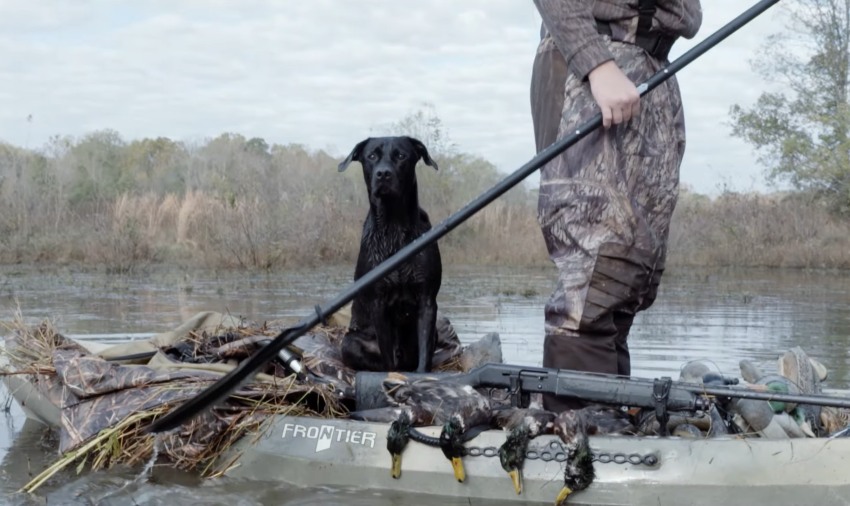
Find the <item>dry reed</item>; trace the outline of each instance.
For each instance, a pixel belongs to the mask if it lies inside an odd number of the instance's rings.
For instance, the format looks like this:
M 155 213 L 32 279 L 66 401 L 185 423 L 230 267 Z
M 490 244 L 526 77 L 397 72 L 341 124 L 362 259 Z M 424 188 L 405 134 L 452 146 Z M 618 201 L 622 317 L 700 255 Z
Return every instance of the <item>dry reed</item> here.
M 12 321 L 2 325 L 6 331 L 18 337 L 19 340 L 7 339 L 5 346 L 0 347 L 0 354 L 8 364 L 0 371 L 0 375 L 17 374 L 55 374 L 55 369 L 52 362 L 53 351 L 59 346 L 66 343 L 66 339 L 57 332 L 50 321 L 46 320 L 38 325 L 30 326 L 26 324 L 19 308 L 15 313 Z M 25 341 L 27 345 L 21 345 L 21 340 Z

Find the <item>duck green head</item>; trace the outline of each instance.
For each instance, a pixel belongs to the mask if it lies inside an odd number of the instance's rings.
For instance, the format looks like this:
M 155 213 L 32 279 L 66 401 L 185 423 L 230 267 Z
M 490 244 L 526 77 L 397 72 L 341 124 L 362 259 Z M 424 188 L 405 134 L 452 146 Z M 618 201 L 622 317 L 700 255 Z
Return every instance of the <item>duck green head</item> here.
M 528 427 L 523 424 L 510 431 L 504 443 L 499 449 L 499 454 L 501 466 L 509 475 L 517 494 L 521 494 L 522 490 L 522 478 L 521 471 L 524 461 L 530 435 Z
M 462 459 L 466 452 L 464 445 L 463 437 L 465 430 L 465 423 L 460 415 L 454 414 L 448 419 L 444 425 L 440 435 L 440 447 L 446 457 L 451 460 L 455 478 L 460 482 L 465 481 L 465 472 Z
M 557 497 L 555 504 L 559 506 L 564 503 L 570 494 L 587 488 L 595 478 L 595 471 L 593 465 L 593 455 L 589 443 L 589 438 L 587 434 L 587 424 L 584 413 L 579 410 L 569 410 L 561 413 L 557 418 L 555 424 L 555 432 L 560 438 L 568 452 L 564 473 L 564 485 Z
M 391 473 L 393 478 L 399 478 L 401 474 L 401 455 L 409 440 L 409 431 L 411 424 L 409 415 L 406 411 L 402 411 L 397 419 L 392 422 L 387 433 L 387 450 L 390 452 L 392 461 Z

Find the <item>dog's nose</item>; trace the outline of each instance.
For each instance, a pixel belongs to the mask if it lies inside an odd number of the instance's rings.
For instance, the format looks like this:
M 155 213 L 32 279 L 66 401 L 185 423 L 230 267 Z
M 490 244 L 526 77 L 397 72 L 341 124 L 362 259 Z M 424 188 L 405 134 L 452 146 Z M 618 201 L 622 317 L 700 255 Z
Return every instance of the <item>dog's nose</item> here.
M 391 175 L 391 171 L 388 169 L 384 168 L 380 168 L 375 172 L 375 176 L 378 181 L 385 181 L 390 179 Z

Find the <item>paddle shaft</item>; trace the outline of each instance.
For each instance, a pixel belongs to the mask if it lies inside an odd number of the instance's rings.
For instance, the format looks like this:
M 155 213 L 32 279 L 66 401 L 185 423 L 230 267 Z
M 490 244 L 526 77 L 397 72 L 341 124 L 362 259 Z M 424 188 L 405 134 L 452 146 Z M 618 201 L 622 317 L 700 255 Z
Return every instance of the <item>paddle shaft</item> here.
M 820 394 L 789 394 L 774 392 L 761 391 L 743 388 L 703 386 L 697 386 L 689 385 L 688 387 L 694 394 L 703 394 L 718 397 L 723 397 L 784 402 L 801 404 L 836 407 L 843 408 L 850 408 L 850 398 L 845 398 Z
M 173 429 L 223 399 L 263 365 L 277 356 L 279 351 L 349 302 L 359 293 L 387 275 L 427 246 L 433 243 L 513 187 L 602 124 L 601 112 L 577 127 L 574 132 L 560 139 L 539 153 L 527 163 L 489 190 L 472 201 L 460 210 L 400 250 L 357 280 L 323 307 L 315 306 L 315 312 L 301 321 L 298 325 L 285 329 L 267 345 L 259 350 L 218 381 L 164 416 L 154 421 L 148 428 L 148 432 L 159 432 Z M 642 97 L 657 87 L 687 65 L 772 6 L 780 0 L 762 0 L 708 37 L 637 87 Z

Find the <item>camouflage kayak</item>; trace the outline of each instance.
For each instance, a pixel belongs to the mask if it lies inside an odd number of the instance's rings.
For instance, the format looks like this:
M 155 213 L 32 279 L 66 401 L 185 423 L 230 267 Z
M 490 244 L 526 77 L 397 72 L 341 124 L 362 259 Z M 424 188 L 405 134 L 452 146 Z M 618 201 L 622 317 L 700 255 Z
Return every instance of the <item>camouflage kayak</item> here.
M 570 497 L 569 505 L 636 505 L 649 504 L 673 505 L 768 504 L 775 506 L 808 504 L 845 505 L 850 494 L 850 478 L 844 470 L 850 460 L 850 439 L 801 438 L 784 440 L 723 438 L 701 439 L 610 436 L 593 436 L 590 442 L 596 456 L 596 480 L 589 488 Z M 559 441 L 555 436 L 538 436 L 528 448 L 540 457 L 526 461 L 523 471 L 525 484 L 522 495 L 517 495 L 496 457 L 466 457 L 467 482 L 456 483 L 451 467 L 438 448 L 412 444 L 405 450 L 402 478 L 392 479 L 389 469 L 390 460 L 385 447 L 388 424 L 284 415 L 268 420 L 259 438 L 244 438 L 218 459 L 218 469 L 228 476 L 264 481 L 278 481 L 300 486 L 370 489 L 389 494 L 421 494 L 468 497 L 470 504 L 493 504 L 495 500 L 551 504 L 561 485 L 558 478 L 562 471 Z M 55 420 L 60 410 L 15 378 L 6 377 L 7 384 L 31 416 L 43 421 Z M 502 431 L 484 431 L 467 445 L 474 448 L 497 448 L 506 438 Z M 435 427 L 422 430 L 437 436 L 439 429 Z
M 246 343 L 263 341 L 263 326 L 236 326 L 222 333 L 223 316 L 201 314 L 174 335 L 193 335 L 193 343 L 161 335 L 141 345 L 167 351 L 161 363 L 148 359 L 142 365 L 114 359 L 128 356 L 129 347 L 105 347 L 71 341 L 43 326 L 28 332 L 40 338 L 21 351 L 19 340 L 7 339 L 4 353 L 7 372 L 16 358 L 18 374 L 4 375 L 2 380 L 29 417 L 55 428 L 60 432 L 60 453 L 88 447 L 117 426 L 128 439 L 149 437 L 150 447 L 141 446 L 139 464 L 151 454 L 143 452 L 156 443 L 177 468 L 196 469 L 201 462 L 208 476 L 222 475 L 305 486 L 370 489 L 385 495 L 416 494 L 466 498 L 470 504 L 519 503 L 552 503 L 563 485 L 564 462 L 570 453 L 558 437 L 547 433 L 530 440 L 525 456 L 522 494 L 517 494 L 496 453 L 507 437 L 503 430 L 485 430 L 466 443 L 466 481 L 457 483 L 451 465 L 439 448 L 412 441 L 405 450 L 402 476 L 393 479 L 386 445 L 389 424 L 347 419 L 333 397 L 346 386 L 349 373 L 333 363 L 333 349 L 316 343 L 335 340 L 332 329 L 300 342 L 304 363 L 322 363 L 329 381 L 320 387 L 306 385 L 269 368 L 238 392 L 232 404 L 168 435 L 144 436 L 124 421 L 149 411 L 154 417 L 218 379 L 228 364 L 201 360 L 214 352 L 237 361 Z M 707 430 L 706 436 L 590 435 L 596 478 L 588 488 L 569 496 L 568 504 L 630 505 L 635 504 L 704 505 L 753 503 L 777 506 L 804 504 L 844 505 L 850 495 L 850 478 L 844 470 L 850 458 L 850 439 L 818 437 L 774 439 Z M 464 365 L 500 357 L 492 335 L 473 346 L 446 347 L 445 368 L 463 370 Z M 682 424 L 699 426 L 704 417 L 682 417 Z M 425 435 L 438 436 L 440 427 L 421 427 Z M 22 354 L 33 360 L 22 370 Z M 114 455 L 114 446 L 102 450 Z M 180 355 L 181 361 L 165 360 Z

